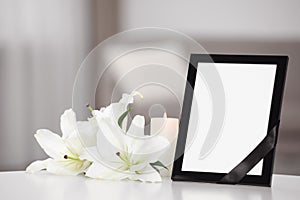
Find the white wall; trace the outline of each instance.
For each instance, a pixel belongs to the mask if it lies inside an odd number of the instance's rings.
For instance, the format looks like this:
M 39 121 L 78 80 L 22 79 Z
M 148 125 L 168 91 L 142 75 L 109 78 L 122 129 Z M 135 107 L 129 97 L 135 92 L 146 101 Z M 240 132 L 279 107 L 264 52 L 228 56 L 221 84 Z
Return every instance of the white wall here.
M 276 39 L 289 40 L 300 39 L 300 26 L 299 24 L 300 14 L 299 10 L 300 6 L 300 2 L 297 0 L 222 0 L 185 0 L 187 1 L 179 0 L 121 0 L 119 3 L 119 29 L 123 30 L 136 27 L 156 26 L 174 29 L 178 30 L 197 38 L 208 38 L 243 39 L 252 40 L 257 39 L 278 40 Z
M 65 1 L 57 0 L 44 1 L 34 0 L 0 0 L 0 121 L 0 170 L 21 170 L 32 161 L 46 156 L 38 145 L 33 136 L 38 128 L 48 128 L 60 134 L 59 122 L 59 118 L 65 108 L 70 108 L 72 100 L 71 97 L 74 79 L 78 68 L 82 60 L 89 51 L 91 47 L 92 38 L 90 22 L 90 1 L 83 0 L 77 1 L 69 0 Z

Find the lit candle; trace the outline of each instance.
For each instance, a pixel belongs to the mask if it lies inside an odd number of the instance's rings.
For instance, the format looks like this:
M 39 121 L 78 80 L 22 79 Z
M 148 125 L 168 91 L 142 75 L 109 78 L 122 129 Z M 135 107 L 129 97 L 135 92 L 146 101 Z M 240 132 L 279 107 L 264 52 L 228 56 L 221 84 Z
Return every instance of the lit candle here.
M 174 158 L 175 157 L 176 141 L 178 134 L 178 128 L 179 120 L 176 118 L 167 118 L 167 114 L 165 112 L 163 118 L 151 118 L 150 133 L 150 135 L 159 135 L 164 137 L 168 139 L 170 143 L 170 148 L 166 155 L 168 159 L 167 160 L 168 163 L 163 163 L 166 164 L 169 170 L 170 171 L 162 171 L 162 176 L 171 176 Z

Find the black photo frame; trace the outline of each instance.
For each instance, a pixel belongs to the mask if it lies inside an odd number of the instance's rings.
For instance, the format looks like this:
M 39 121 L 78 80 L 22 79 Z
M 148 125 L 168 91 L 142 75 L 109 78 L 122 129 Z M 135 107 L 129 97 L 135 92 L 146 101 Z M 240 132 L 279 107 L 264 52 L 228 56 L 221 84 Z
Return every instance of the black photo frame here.
M 182 167 L 185 154 L 185 149 L 187 138 L 192 104 L 194 93 L 197 71 L 199 63 L 209 63 L 242 64 L 254 64 L 266 65 L 271 64 L 276 66 L 273 90 L 271 98 L 270 114 L 269 114 L 267 130 L 266 136 L 270 135 L 271 131 L 275 135 L 274 140 L 275 145 L 277 141 L 279 124 L 280 120 L 280 115 L 283 97 L 284 88 L 287 70 L 288 56 L 262 55 L 227 55 L 205 54 L 191 54 L 189 65 L 183 104 L 181 116 L 174 163 L 171 177 L 173 181 L 190 181 L 201 182 L 218 183 L 241 184 L 263 186 L 271 186 L 275 150 L 275 146 L 263 156 L 263 162 L 261 175 L 246 175 L 240 178 L 238 182 L 222 181 L 229 172 L 224 173 L 201 171 L 190 171 L 182 170 Z M 254 157 L 261 156 L 255 154 L 247 156 L 247 159 L 250 160 Z M 263 145 L 256 147 L 262 149 L 256 149 L 256 154 L 264 149 Z M 231 177 L 238 176 L 238 172 Z M 269 138 L 265 138 L 265 139 L 267 143 Z M 230 159 L 230 155 L 228 155 L 228 159 Z

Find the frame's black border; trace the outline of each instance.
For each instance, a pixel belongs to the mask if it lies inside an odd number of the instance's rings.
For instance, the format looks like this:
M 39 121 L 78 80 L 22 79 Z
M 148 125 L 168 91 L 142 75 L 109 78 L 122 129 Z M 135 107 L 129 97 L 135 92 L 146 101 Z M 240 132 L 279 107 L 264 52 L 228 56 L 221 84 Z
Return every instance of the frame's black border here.
M 278 130 L 285 82 L 287 70 L 288 56 L 260 55 L 227 55 L 205 54 L 191 54 L 190 60 L 185 91 L 184 100 L 180 122 L 178 140 L 177 138 L 176 154 L 175 158 L 179 158 L 174 162 L 171 180 L 178 181 L 185 181 L 208 182 L 216 183 L 226 174 L 222 173 L 193 172 L 181 171 L 188 128 L 189 123 L 190 113 L 193 96 L 195 81 L 196 81 L 197 67 L 199 62 L 210 63 L 212 62 L 217 63 L 231 63 L 254 64 L 275 64 L 277 65 L 270 112 L 268 128 L 268 133 L 278 123 L 276 141 L 277 142 L 278 135 Z M 266 186 L 271 186 L 275 149 L 274 149 L 264 158 L 262 176 L 252 175 L 248 175 L 244 178 L 243 178 L 239 184 Z

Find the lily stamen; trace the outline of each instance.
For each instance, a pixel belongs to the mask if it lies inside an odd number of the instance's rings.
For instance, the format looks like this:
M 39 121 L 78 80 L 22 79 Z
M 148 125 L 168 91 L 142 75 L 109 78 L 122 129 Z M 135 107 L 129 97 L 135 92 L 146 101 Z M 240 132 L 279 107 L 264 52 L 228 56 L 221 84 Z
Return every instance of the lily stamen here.
M 80 161 L 80 159 L 68 156 L 69 155 L 64 155 L 64 159 L 69 159 L 73 160 Z
M 130 161 L 130 157 L 129 159 L 128 154 L 122 154 L 119 152 L 116 153 L 116 154 L 124 163 L 126 165 L 130 167 L 132 164 Z
M 87 104 L 86 107 L 91 111 L 95 110 L 94 109 L 90 104 Z

